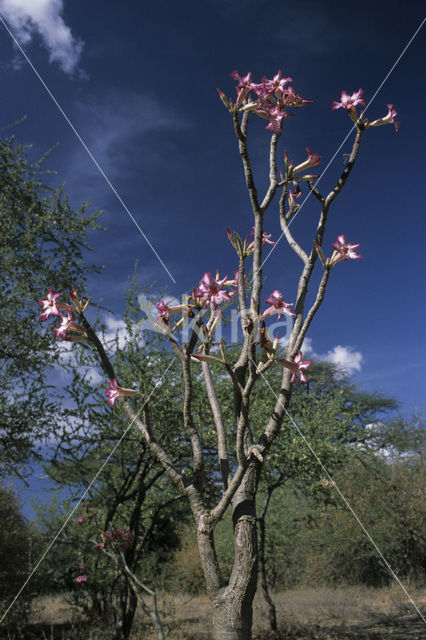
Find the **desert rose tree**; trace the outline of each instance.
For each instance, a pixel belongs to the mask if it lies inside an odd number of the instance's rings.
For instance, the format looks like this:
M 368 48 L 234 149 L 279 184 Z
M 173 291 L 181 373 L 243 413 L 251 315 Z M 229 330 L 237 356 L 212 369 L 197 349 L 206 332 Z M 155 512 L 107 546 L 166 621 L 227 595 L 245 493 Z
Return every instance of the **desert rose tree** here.
M 352 243 L 342 234 L 332 243 L 326 240 L 325 233 L 330 207 L 345 185 L 357 158 L 364 133 L 371 127 L 393 123 L 398 129 L 392 105 L 388 105 L 388 113 L 381 119 L 369 121 L 359 109 L 364 103 L 361 89 L 351 95 L 342 92 L 340 102 L 334 102 L 332 108 L 345 110 L 354 123 L 355 137 L 347 163 L 335 186 L 327 195 L 323 195 L 314 183 L 315 177 L 309 171 L 320 163 L 321 157 L 307 148 L 307 159 L 296 163 L 278 148 L 285 120 L 292 112 L 309 103 L 293 89 L 291 78 L 283 78 L 280 71 L 273 79 L 263 78 L 260 83 L 254 83 L 250 72 L 242 78 L 236 71 L 231 74 L 238 84 L 235 103 L 219 90 L 220 97 L 232 117 L 254 219 L 247 221 L 247 231 L 254 225 L 252 239 L 243 240 L 237 232 L 226 230 L 238 257 L 233 279 L 207 270 L 197 286 L 181 305 L 170 307 L 163 301 L 157 302 L 158 314 L 155 328 L 163 333 L 181 364 L 185 389 L 182 411 L 182 431 L 192 447 L 192 467 L 177 465 L 175 452 L 168 451 L 160 445 L 153 430 L 138 416 L 149 401 L 142 391 L 132 388 L 133 380 L 118 381 L 112 364 L 85 315 L 87 304 L 74 289 L 67 303 L 53 292 L 42 303 L 45 316 L 61 316 L 57 337 L 73 341 L 85 341 L 96 349 L 110 382 L 106 395 L 111 406 L 119 404 L 142 434 L 152 453 L 164 468 L 179 492 L 187 496 L 195 522 L 198 546 L 208 594 L 213 608 L 213 640 L 251 640 L 252 604 L 256 589 L 258 569 L 258 550 L 255 501 L 262 466 L 284 422 L 288 420 L 287 410 L 291 399 L 292 385 L 306 383 L 310 361 L 303 359 L 302 344 L 310 326 L 323 301 L 331 271 L 340 262 L 359 259 L 358 244 Z M 274 242 L 263 226 L 264 213 L 276 200 L 282 233 L 302 263 L 294 302 L 287 302 L 288 292 L 276 290 L 263 293 L 262 267 L 266 251 Z M 193 379 L 201 373 L 204 377 L 206 396 L 211 407 L 217 433 L 217 475 L 222 480 L 222 492 L 216 503 L 212 505 L 206 491 L 206 452 L 200 432 L 193 419 Z M 269 186 L 263 198 L 258 195 L 248 149 L 248 124 L 256 115 L 267 120 L 266 128 L 271 134 L 269 157 Z M 272 413 L 253 425 L 250 417 L 250 398 L 254 386 L 260 382 L 266 370 L 274 366 L 283 367 L 280 386 L 272 391 L 277 399 Z M 319 204 L 319 215 L 310 246 L 303 248 L 293 236 L 290 226 L 300 207 L 301 187 L 305 183 Z M 215 344 L 215 331 L 223 310 L 238 304 L 243 335 L 242 345 L 237 359 L 230 362 L 224 343 Z M 224 579 L 215 549 L 214 536 L 215 527 L 228 508 L 232 509 L 234 532 L 234 561 L 229 579 Z M 213 362 L 222 367 L 232 389 L 234 398 L 234 424 L 225 424 L 210 369 Z M 285 354 L 279 354 L 279 340 L 268 335 L 267 324 L 285 316 L 292 319 L 292 327 Z M 307 292 L 315 267 L 323 272 L 311 305 L 307 305 Z

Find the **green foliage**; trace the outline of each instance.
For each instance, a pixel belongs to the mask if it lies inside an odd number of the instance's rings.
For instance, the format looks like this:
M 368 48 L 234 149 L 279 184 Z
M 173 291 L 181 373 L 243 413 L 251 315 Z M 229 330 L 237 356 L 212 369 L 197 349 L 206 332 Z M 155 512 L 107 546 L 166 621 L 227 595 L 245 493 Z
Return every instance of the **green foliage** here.
M 391 583 L 392 577 L 375 548 L 349 509 L 338 499 L 328 504 L 308 500 L 299 492 L 286 485 L 275 492 L 267 517 L 267 563 L 271 586 L 281 589 L 303 583 L 312 585 L 327 584 L 344 585 L 361 584 L 380 586 Z M 367 464 L 355 460 L 335 475 L 336 483 L 392 568 L 401 580 L 423 583 L 426 576 L 426 537 L 424 532 L 425 510 L 425 468 L 421 460 L 388 462 L 376 457 Z
M 75 499 L 88 490 L 86 498 L 59 541 L 67 561 L 61 566 L 52 558 L 49 562 L 58 587 L 62 584 L 72 590 L 76 603 L 98 613 L 107 609 L 114 614 L 116 625 L 120 619 L 126 628 L 123 637 L 128 637 L 133 620 L 135 600 L 134 585 L 128 580 L 121 561 L 143 583 L 153 590 L 162 586 L 161 568 L 179 546 L 178 529 L 187 517 L 187 507 L 170 482 L 162 467 L 157 463 L 144 439 L 122 410 L 118 401 L 112 410 L 108 405 L 104 394 L 108 379 L 98 365 L 98 358 L 88 345 L 74 343 L 67 369 L 72 376 L 65 390 L 73 404 L 62 412 L 53 457 L 44 464 L 47 473 L 58 486 L 71 492 Z M 144 342 L 138 328 L 141 312 L 137 303 L 138 290 L 134 281 L 126 296 L 125 329 L 111 336 L 100 317 L 93 319 L 97 333 L 101 337 L 110 356 L 120 385 L 135 388 L 149 397 L 149 415 L 140 399 L 133 400 L 135 409 L 154 433 L 157 441 L 171 451 L 175 462 L 184 468 L 189 466 L 189 444 L 182 436 L 181 420 L 182 379 L 178 376 L 170 353 L 160 348 L 156 335 Z M 108 534 L 120 529 L 129 533 L 129 545 L 109 544 Z M 83 574 L 87 575 L 87 583 L 75 584 L 80 562 L 86 563 Z M 57 525 L 48 524 L 44 529 L 47 540 Z M 104 549 L 96 549 L 96 543 L 105 542 Z M 81 525 L 76 522 L 79 516 L 85 518 Z M 96 376 L 96 384 L 88 375 Z
M 57 359 L 57 350 L 52 344 L 51 333 L 47 334 L 39 321 L 38 300 L 44 296 L 48 285 L 58 291 L 67 290 L 71 284 L 81 286 L 87 273 L 95 268 L 84 262 L 83 252 L 89 248 L 87 242 L 89 230 L 99 228 L 97 221 L 100 212 L 89 215 L 85 214 L 86 204 L 75 212 L 70 206 L 63 189 L 52 189 L 41 180 L 47 173 L 42 166 L 45 158 L 31 165 L 26 158 L 26 147 L 15 144 L 14 138 L 0 141 L 0 216 L 2 232 L 0 247 L 0 266 L 2 273 L 0 289 L 0 305 L 2 309 L 0 324 L 0 370 L 2 381 L 2 397 L 0 401 L 0 457 L 2 473 L 22 470 L 22 465 L 36 452 L 35 439 L 39 439 L 52 431 L 52 416 L 57 409 L 57 403 L 52 400 L 46 380 L 46 371 Z
M 4 602 L 16 592 L 24 581 L 31 561 L 30 554 L 30 530 L 24 518 L 20 513 L 20 505 L 17 497 L 13 490 L 4 485 L 0 485 L 0 600 Z

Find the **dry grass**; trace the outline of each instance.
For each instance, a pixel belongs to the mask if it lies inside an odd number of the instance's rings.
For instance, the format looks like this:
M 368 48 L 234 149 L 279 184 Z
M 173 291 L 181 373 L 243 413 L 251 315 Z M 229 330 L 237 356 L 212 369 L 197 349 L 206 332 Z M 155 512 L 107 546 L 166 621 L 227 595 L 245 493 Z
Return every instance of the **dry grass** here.
M 419 640 L 425 637 L 425 626 L 399 587 L 395 585 L 384 589 L 368 589 L 363 587 L 329 588 L 301 588 L 275 595 L 274 600 L 277 608 L 278 626 L 280 630 L 276 640 L 388 640 Z M 111 637 L 110 630 L 101 631 L 94 625 L 90 626 L 67 601 L 65 596 L 44 596 L 37 599 L 30 619 L 31 625 L 14 636 L 2 634 L 0 637 L 9 640 L 78 640 L 107 640 Z M 211 610 L 207 597 L 163 594 L 159 603 L 170 640 L 211 640 L 210 630 Z M 259 591 L 254 601 L 254 639 L 259 640 L 273 640 L 268 628 L 267 609 Z M 156 640 L 148 619 L 140 617 L 134 635 L 135 639 L 141 636 L 141 629 L 146 640 Z M 426 605 L 426 591 L 414 590 L 409 592 L 420 609 Z

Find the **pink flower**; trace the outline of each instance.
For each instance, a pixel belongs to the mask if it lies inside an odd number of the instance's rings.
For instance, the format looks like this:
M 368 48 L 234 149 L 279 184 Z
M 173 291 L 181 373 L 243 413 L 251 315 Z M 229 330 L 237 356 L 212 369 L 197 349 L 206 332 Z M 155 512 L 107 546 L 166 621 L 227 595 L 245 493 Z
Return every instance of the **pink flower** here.
M 85 519 L 81 516 L 77 519 L 77 523 L 80 525 L 83 524 L 84 520 Z
M 231 77 L 236 80 L 238 80 L 238 83 L 237 88 L 240 89 L 242 88 L 250 90 L 252 87 L 252 74 L 250 71 L 246 76 L 242 77 L 239 75 L 238 71 L 234 71 L 231 73 Z
M 105 542 L 99 542 L 98 544 L 97 542 L 95 549 L 99 551 L 100 550 L 105 548 Z
M 86 338 L 87 336 L 84 328 L 74 322 L 74 318 L 70 310 L 68 308 L 67 312 L 67 316 L 60 316 L 61 320 L 61 325 L 53 330 L 55 338 L 61 337 L 64 340 L 70 341 L 79 340 L 79 341 L 83 338 L 79 337 L 68 337 L 68 331 L 71 330 L 84 335 Z
M 303 370 L 308 368 L 311 365 L 312 361 L 303 361 L 302 359 L 303 355 L 301 351 L 299 351 L 298 355 L 295 356 L 294 361 L 294 365 L 296 365 L 296 369 L 292 369 L 292 375 L 290 379 L 290 383 L 293 383 L 298 380 L 302 382 L 307 382 L 307 378 L 303 371 Z
M 52 287 L 48 287 L 48 292 L 46 298 L 39 301 L 39 303 L 43 308 L 44 312 L 40 314 L 40 318 L 44 323 L 50 315 L 60 315 L 58 305 L 55 300 L 63 294 L 59 293 L 53 293 Z
M 400 123 L 395 120 L 397 113 L 393 108 L 393 104 L 387 104 L 388 109 L 388 113 L 382 118 L 374 121 L 368 124 L 369 127 L 374 126 L 378 126 L 388 124 L 394 124 L 396 131 L 398 131 L 400 127 Z
M 238 73 L 238 71 L 231 72 L 231 77 L 236 80 L 238 80 L 237 91 L 237 100 L 234 107 L 239 107 L 249 92 L 252 88 L 252 74 L 250 71 L 245 77 L 241 77 Z
M 105 390 L 105 395 L 108 399 L 108 404 L 113 407 L 118 397 L 123 396 L 132 397 L 137 396 L 142 397 L 141 393 L 132 389 L 119 387 L 115 378 L 109 381 L 109 389 Z
M 287 87 L 284 91 L 282 98 L 280 98 L 280 102 L 281 106 L 286 107 L 296 107 L 298 108 L 303 106 L 306 104 L 311 104 L 312 102 L 311 100 L 307 100 L 302 98 L 292 87 Z
M 165 301 L 162 301 L 158 303 L 155 303 L 159 313 L 157 317 L 168 317 L 169 313 L 169 307 L 163 302 Z
M 288 115 L 284 109 L 282 109 L 277 105 L 271 109 L 268 113 L 269 124 L 264 129 L 272 131 L 277 135 L 281 135 L 282 131 L 282 121 Z
M 155 304 L 159 312 L 157 316 L 157 322 L 161 318 L 169 318 L 170 315 L 184 310 L 186 305 L 181 305 L 169 306 L 165 304 L 163 300 L 160 302 Z
M 342 108 L 348 112 L 354 113 L 356 111 L 355 108 L 356 105 L 361 104 L 365 107 L 365 103 L 361 96 L 363 94 L 363 90 L 360 88 L 358 92 L 354 92 L 351 96 L 344 91 L 342 91 L 340 102 L 334 101 L 332 105 L 332 109 L 335 110 Z
M 80 584 L 83 583 L 87 582 L 87 575 L 81 575 L 76 577 L 75 582 Z
M 343 260 L 354 259 L 361 259 L 361 255 L 357 254 L 355 250 L 361 245 L 357 244 L 352 244 L 347 242 L 345 235 L 339 235 L 336 242 L 331 245 L 334 249 L 334 251 L 330 261 L 331 266 Z
M 304 171 L 310 167 L 315 167 L 319 165 L 321 161 L 321 155 L 312 152 L 308 146 L 306 149 L 308 156 L 306 160 L 302 163 L 296 166 L 293 170 L 293 174 Z
M 82 562 L 81 561 L 78 565 L 78 567 L 80 570 L 84 570 L 86 567 L 87 566 L 86 563 Z
M 272 234 L 268 234 L 265 232 L 263 232 L 262 242 L 262 246 L 266 246 L 264 245 L 269 244 L 275 246 L 276 242 L 271 240 L 270 237 L 271 239 Z M 248 251 L 253 251 L 254 249 L 254 241 L 248 245 L 247 250 Z M 250 235 L 252 237 L 256 236 L 255 235 L 255 227 L 253 227 L 253 229 Z M 236 273 L 238 272 L 233 272 Z
M 278 290 L 274 290 L 267 300 L 265 302 L 271 306 L 264 311 L 262 315 L 264 317 L 270 316 L 278 313 L 278 318 L 281 318 L 284 314 L 290 316 L 295 316 L 295 314 L 291 311 L 290 307 L 293 306 L 293 303 L 286 303 L 282 295 Z
M 216 279 L 213 279 L 210 272 L 206 272 L 200 282 L 199 286 L 194 294 L 203 302 L 204 306 L 211 305 L 213 309 L 216 309 L 219 304 L 224 301 L 230 301 L 236 292 L 229 292 L 223 289 L 224 285 L 228 280 L 227 276 L 221 280 L 219 280 L 219 273 L 216 274 Z
M 302 361 L 303 354 L 300 350 L 299 352 L 295 357 L 293 361 L 289 361 L 284 359 L 279 359 L 278 361 L 282 366 L 291 370 L 292 374 L 290 380 L 291 384 L 298 380 L 302 382 L 307 382 L 307 378 L 303 371 L 309 367 L 312 361 Z
M 284 90 L 285 85 L 292 81 L 292 77 L 284 78 L 281 77 L 281 70 L 276 74 L 271 81 L 266 77 L 262 77 L 262 84 L 264 93 L 272 94 L 272 93 L 276 92 L 277 97 L 281 96 L 285 89 Z
M 68 331 L 73 323 L 74 318 L 71 312 L 67 310 L 67 316 L 61 316 L 61 325 L 53 330 L 55 338 L 61 337 L 62 339 L 66 339 Z

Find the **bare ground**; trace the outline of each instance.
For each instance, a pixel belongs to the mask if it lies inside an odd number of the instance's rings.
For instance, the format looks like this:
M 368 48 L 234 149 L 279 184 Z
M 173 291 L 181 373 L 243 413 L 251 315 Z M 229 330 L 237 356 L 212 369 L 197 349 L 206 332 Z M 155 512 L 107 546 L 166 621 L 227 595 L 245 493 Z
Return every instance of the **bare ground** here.
M 363 587 L 329 588 L 301 588 L 274 595 L 277 612 L 279 632 L 275 640 L 424 640 L 426 636 L 426 624 L 400 588 L 396 585 L 385 589 L 368 589 Z M 29 623 L 17 630 L 4 628 L 0 633 L 1 640 L 105 640 L 109 640 L 111 632 L 107 629 L 101 629 L 101 620 L 94 624 L 82 618 L 77 611 L 70 606 L 63 596 L 47 596 L 36 599 Z M 207 597 L 164 594 L 160 603 L 169 640 L 210 640 L 210 607 Z M 259 592 L 255 598 L 254 615 L 254 640 L 274 640 L 268 627 L 267 609 Z M 141 616 L 135 629 L 134 640 L 156 640 L 148 619 Z M 410 595 L 422 613 L 426 618 L 426 590 L 410 590 Z

